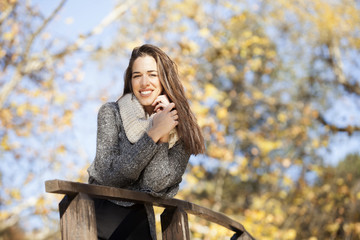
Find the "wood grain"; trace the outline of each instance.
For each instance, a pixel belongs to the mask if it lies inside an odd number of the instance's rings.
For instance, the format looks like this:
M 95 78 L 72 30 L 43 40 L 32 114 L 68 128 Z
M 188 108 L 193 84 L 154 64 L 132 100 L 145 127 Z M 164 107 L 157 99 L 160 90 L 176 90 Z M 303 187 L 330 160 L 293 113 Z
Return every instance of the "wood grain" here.
M 60 215 L 60 226 L 62 238 L 64 240 L 97 240 L 97 231 L 95 213 L 94 204 L 93 200 L 89 198 L 85 193 L 79 193 L 72 199 L 67 196 L 66 195 L 59 205 Z
M 83 193 L 91 197 L 127 201 L 138 203 L 150 203 L 156 206 L 173 209 L 178 208 L 187 213 L 195 215 L 214 223 L 218 224 L 239 234 L 240 237 L 244 233 L 250 237 L 250 239 L 254 239 L 239 222 L 235 221 L 223 214 L 195 204 L 193 203 L 173 198 L 169 199 L 157 198 L 143 192 L 132 191 L 118 188 L 96 185 L 74 182 L 59 180 L 49 180 L 45 182 L 46 192 L 51 193 L 65 194 L 70 197 L 75 196 L 79 193 Z

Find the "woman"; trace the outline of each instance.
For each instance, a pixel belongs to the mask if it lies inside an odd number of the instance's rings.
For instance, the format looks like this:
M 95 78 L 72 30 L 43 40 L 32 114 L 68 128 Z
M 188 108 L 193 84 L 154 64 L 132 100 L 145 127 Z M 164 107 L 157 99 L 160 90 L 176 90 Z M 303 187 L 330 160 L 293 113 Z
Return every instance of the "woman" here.
M 204 153 L 204 141 L 199 127 L 186 99 L 182 84 L 179 79 L 176 65 L 160 48 L 147 44 L 133 50 L 124 78 L 125 82 L 123 96 L 116 102 L 105 103 L 100 109 L 98 115 L 97 148 L 95 160 L 88 169 L 89 177 L 89 183 L 116 187 L 145 192 L 157 197 L 172 198 L 177 192 L 191 154 Z M 99 239 L 156 239 L 155 220 L 153 209 L 151 205 L 136 204 L 127 202 L 114 201 L 95 199 L 95 208 Z

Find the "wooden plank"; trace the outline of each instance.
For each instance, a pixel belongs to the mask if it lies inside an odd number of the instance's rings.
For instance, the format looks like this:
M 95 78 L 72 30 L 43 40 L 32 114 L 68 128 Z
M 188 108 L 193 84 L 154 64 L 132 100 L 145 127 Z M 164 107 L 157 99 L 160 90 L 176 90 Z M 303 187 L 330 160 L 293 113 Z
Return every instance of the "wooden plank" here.
M 162 240 L 171 240 L 175 239 L 182 240 L 190 240 L 190 237 L 188 221 L 188 217 L 186 212 L 179 208 L 168 208 L 164 210 L 164 211 L 161 215 Z
M 89 198 L 86 194 L 82 193 L 78 193 L 74 198 L 68 197 L 70 196 L 65 196 L 59 205 L 60 219 L 60 228 L 61 232 L 62 240 L 97 240 L 97 232 L 95 212 L 94 204 L 93 200 Z
M 131 200 L 137 203 L 150 203 L 161 198 L 156 198 L 143 192 L 139 192 L 123 189 L 105 186 L 88 184 L 67 181 L 57 180 L 50 180 L 45 182 L 45 186 L 46 192 L 63 194 L 72 195 L 76 194 L 79 192 L 85 193 L 94 197 L 118 200 Z
M 218 224 L 235 232 L 247 232 L 243 226 L 243 225 L 233 220 L 225 215 L 186 201 L 173 198 L 174 199 L 169 199 L 157 198 L 145 193 L 112 187 L 88 184 L 59 180 L 50 180 L 45 182 L 46 192 L 53 193 L 66 194 L 70 196 L 81 192 L 93 197 L 135 202 L 136 203 L 151 203 L 156 206 L 167 208 L 174 208 L 178 207 L 191 214 L 196 215 L 207 220 Z
M 245 232 L 241 233 L 235 233 L 230 240 L 252 240 L 254 239 L 249 233 Z

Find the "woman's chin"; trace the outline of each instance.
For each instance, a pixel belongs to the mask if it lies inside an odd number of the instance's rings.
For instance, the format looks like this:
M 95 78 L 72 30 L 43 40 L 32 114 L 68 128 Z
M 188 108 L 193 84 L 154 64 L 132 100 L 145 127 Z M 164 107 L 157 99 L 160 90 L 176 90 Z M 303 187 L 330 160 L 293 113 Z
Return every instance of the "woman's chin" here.
M 144 107 L 148 107 L 151 106 L 154 101 L 155 100 L 149 99 L 147 99 L 143 100 L 145 99 L 141 99 L 139 100 L 140 104 Z

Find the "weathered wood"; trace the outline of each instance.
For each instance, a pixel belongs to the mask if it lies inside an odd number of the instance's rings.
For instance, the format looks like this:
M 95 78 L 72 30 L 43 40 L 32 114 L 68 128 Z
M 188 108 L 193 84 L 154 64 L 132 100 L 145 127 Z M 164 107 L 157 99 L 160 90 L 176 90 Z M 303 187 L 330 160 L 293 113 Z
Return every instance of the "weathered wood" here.
M 82 193 L 78 193 L 75 197 L 65 196 L 59 204 L 60 220 L 60 226 L 62 238 L 64 240 L 97 240 L 97 233 L 95 213 L 94 204 L 93 200 L 89 198 L 86 194 Z
M 235 233 L 230 240 L 251 240 L 253 239 L 250 234 L 246 233 L 248 232 L 245 232 L 241 233 Z
M 175 239 L 190 240 L 189 228 L 188 223 L 188 217 L 186 212 L 179 208 L 168 208 L 164 210 L 164 211 L 161 215 L 162 240 L 171 240 Z
M 150 203 L 156 206 L 167 208 L 179 208 L 186 212 L 197 216 L 220 225 L 235 232 L 242 233 L 246 231 L 243 225 L 233 220 L 225 215 L 186 201 L 173 198 L 174 199 L 169 199 L 157 198 L 145 193 L 105 186 L 87 184 L 60 180 L 50 180 L 45 182 L 46 192 L 53 193 L 66 194 L 70 196 L 73 196 L 80 192 L 88 195 L 92 197 L 128 201 L 139 203 Z M 247 234 L 253 239 L 254 239 L 248 232 Z

